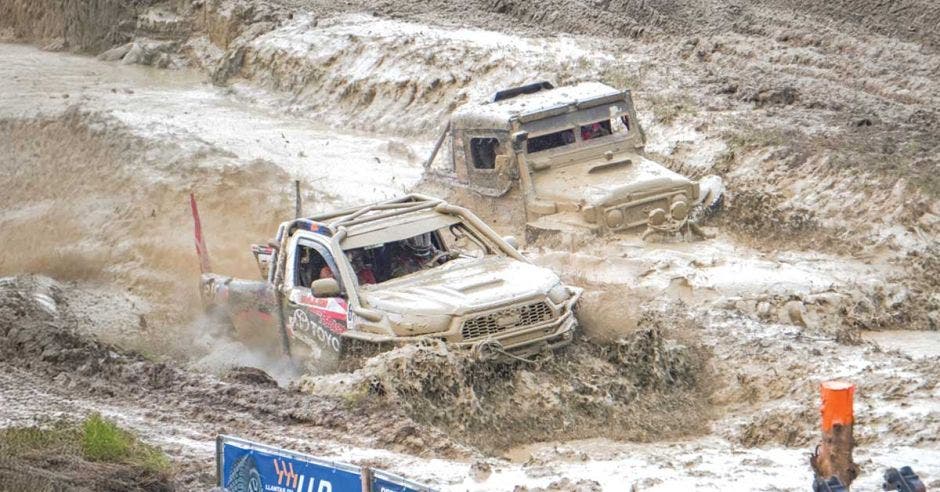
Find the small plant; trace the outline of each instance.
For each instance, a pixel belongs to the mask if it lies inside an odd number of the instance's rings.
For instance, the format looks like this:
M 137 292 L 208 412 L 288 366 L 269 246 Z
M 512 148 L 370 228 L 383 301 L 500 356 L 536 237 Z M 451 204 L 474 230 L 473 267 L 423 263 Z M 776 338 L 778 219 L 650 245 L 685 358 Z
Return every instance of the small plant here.
M 131 448 L 135 443 L 133 436 L 121 429 L 114 423 L 105 419 L 99 414 L 93 414 L 82 422 L 82 438 L 81 442 L 83 455 L 89 460 L 94 461 L 117 462 L 130 455 Z
M 164 471 L 169 468 L 170 463 L 166 456 L 158 449 L 140 442 L 134 435 L 120 428 L 115 423 L 104 418 L 100 414 L 94 413 L 82 422 L 82 437 L 81 444 L 83 457 L 91 461 L 97 461 L 132 464 L 156 472 Z

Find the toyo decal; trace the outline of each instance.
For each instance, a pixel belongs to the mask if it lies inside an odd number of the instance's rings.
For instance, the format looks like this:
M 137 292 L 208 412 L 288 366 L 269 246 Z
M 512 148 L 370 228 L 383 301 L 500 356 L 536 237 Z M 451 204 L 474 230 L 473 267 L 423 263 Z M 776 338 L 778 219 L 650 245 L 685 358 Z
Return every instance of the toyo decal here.
M 348 307 L 346 301 L 341 298 L 317 298 L 309 294 L 299 295 L 296 300 L 292 298 L 291 300 L 304 306 L 307 310 L 309 314 L 316 318 L 319 323 L 333 333 L 340 334 L 347 331 L 347 315 Z
M 298 308 L 293 313 L 288 321 L 288 329 L 292 333 L 300 332 L 313 339 L 319 340 L 320 344 L 327 345 L 335 351 L 339 353 L 341 347 L 339 337 L 327 329 L 321 324 L 310 319 L 310 315 L 304 309 Z

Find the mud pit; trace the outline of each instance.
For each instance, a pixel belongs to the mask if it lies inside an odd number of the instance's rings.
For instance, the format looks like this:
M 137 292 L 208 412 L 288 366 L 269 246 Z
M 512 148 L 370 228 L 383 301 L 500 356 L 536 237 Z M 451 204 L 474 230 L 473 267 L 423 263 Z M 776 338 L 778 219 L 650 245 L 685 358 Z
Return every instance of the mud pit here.
M 765 488 L 804 491 L 812 478 L 804 457 L 815 442 L 816 383 L 841 376 L 858 382 L 860 489 L 876 489 L 881 468 L 909 463 L 931 487 L 940 486 L 940 393 L 934 350 L 940 314 L 937 229 L 940 211 L 935 180 L 938 60 L 930 34 L 906 30 L 873 14 L 872 31 L 846 18 L 829 27 L 826 15 L 796 22 L 784 5 L 771 20 L 758 1 L 734 15 L 719 8 L 704 18 L 684 3 L 674 13 L 561 15 L 566 6 L 540 10 L 525 2 L 482 7 L 471 17 L 442 6 L 293 3 L 211 2 L 205 13 L 184 1 L 171 5 L 142 2 L 102 19 L 136 19 L 104 37 L 101 27 L 70 23 L 57 38 L 59 16 L 46 17 L 36 30 L 22 28 L 42 7 L 14 1 L 0 8 L 21 24 L 0 35 L 95 54 L 115 46 L 102 60 L 0 44 L 0 186 L 0 275 L 47 274 L 5 279 L 0 288 L 2 426 L 102 411 L 167 451 L 180 468 L 181 489 L 203 489 L 211 483 L 212 437 L 222 431 L 347 461 L 373 463 L 444 489 L 478 490 L 598 488 L 617 491 L 632 483 L 642 490 Z M 720 236 L 711 242 L 650 247 L 626 237 L 583 247 L 530 248 L 529 257 L 588 289 L 581 311 L 587 339 L 541 364 L 494 368 L 432 346 L 405 348 L 373 358 L 352 374 L 302 379 L 283 359 L 219 334 L 197 312 L 187 193 L 197 191 L 215 269 L 252 278 L 256 273 L 246 250 L 291 213 L 290 180 L 302 179 L 309 212 L 383 198 L 413 187 L 442 118 L 459 103 L 502 85 L 545 78 L 564 83 L 595 79 L 633 88 L 652 152 L 671 166 L 695 176 L 717 171 L 730 186 L 728 208 L 712 222 Z M 688 26 L 694 16 L 710 27 L 725 25 L 730 14 L 735 28 L 713 36 Z M 922 9 L 910 25 L 930 25 L 936 10 Z M 500 214 L 483 199 L 473 207 L 483 216 Z M 238 366 L 260 366 L 282 385 L 276 388 L 262 374 Z M 637 37 L 626 42 L 606 36 L 618 32 Z M 573 34 L 545 36 L 559 26 Z

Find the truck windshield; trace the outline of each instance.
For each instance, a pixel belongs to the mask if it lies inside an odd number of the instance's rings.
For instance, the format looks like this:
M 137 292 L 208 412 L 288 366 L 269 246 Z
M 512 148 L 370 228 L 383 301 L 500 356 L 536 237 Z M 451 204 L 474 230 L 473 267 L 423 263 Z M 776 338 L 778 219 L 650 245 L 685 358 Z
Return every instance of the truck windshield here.
M 551 133 L 530 138 L 527 142 L 527 153 L 534 153 L 571 144 L 575 142 L 575 136 L 573 128 Z
M 528 122 L 523 126 L 531 135 L 527 141 L 526 153 L 532 154 L 581 142 L 611 135 L 626 135 L 630 130 L 630 119 L 625 105 L 615 104 L 616 105 L 595 107 L 571 113 Z
M 346 250 L 347 257 L 362 285 L 377 284 L 425 270 L 436 268 L 458 258 L 478 258 L 492 253 L 493 249 L 473 231 L 460 222 L 447 227 L 431 230 L 400 240 L 382 243 Z

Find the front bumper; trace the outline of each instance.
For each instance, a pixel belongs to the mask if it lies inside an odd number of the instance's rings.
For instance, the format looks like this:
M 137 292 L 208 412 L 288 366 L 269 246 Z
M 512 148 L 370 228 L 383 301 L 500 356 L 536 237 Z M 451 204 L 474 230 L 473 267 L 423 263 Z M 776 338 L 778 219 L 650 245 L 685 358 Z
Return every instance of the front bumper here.
M 413 336 L 393 336 L 357 331 L 347 331 L 340 336 L 369 343 L 389 343 L 400 345 L 431 339 L 440 339 L 457 348 L 469 349 L 481 343 L 498 344 L 503 351 L 522 356 L 559 348 L 571 343 L 578 326 L 576 311 L 583 290 L 573 287 L 568 287 L 572 293 L 571 297 L 559 305 L 554 305 L 559 314 L 549 321 L 466 340 L 460 334 L 461 319 L 456 319 L 448 332 Z
M 581 295 L 581 290 L 574 292 L 571 298 L 563 304 L 561 315 L 550 321 L 543 323 L 464 341 L 454 343 L 455 347 L 470 348 L 482 342 L 491 343 L 498 343 L 502 349 L 515 355 L 525 355 L 553 349 L 566 345 L 571 342 L 578 323 L 575 313 L 575 307 Z
M 668 213 L 673 202 L 678 196 L 686 196 L 685 200 L 688 204 L 688 195 L 691 190 L 670 190 L 641 198 L 613 205 L 597 207 L 594 212 L 597 223 L 603 226 L 605 230 L 615 232 L 633 229 L 647 225 L 650 213 L 655 209 L 662 209 Z

